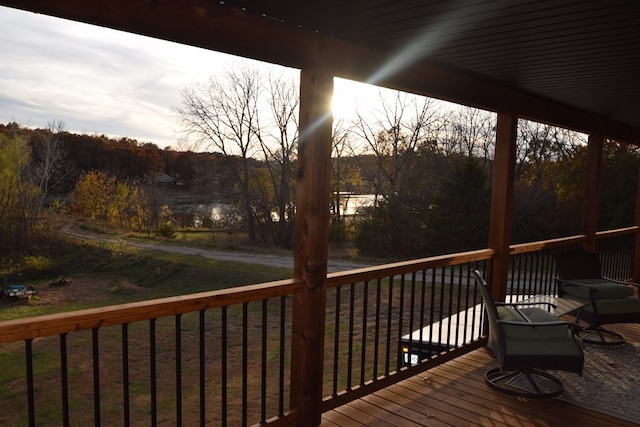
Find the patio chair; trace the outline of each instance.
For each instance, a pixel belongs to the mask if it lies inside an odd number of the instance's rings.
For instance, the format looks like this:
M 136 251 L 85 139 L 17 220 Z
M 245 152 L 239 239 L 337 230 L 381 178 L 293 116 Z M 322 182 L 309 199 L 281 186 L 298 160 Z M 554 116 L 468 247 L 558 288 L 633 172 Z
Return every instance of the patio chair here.
M 640 299 L 634 296 L 634 289 L 631 285 L 639 286 L 638 284 L 619 281 L 603 277 L 601 273 L 600 259 L 598 253 L 581 249 L 573 249 L 554 254 L 557 270 L 558 297 L 572 299 L 586 303 L 585 307 L 575 314 L 589 325 L 579 333 L 582 340 L 589 343 L 607 345 L 620 345 L 625 343 L 625 339 L 621 334 L 605 329 L 601 325 L 617 323 L 640 323 Z
M 478 271 L 474 269 L 473 273 L 477 284 L 481 291 L 487 317 L 488 331 L 488 346 L 499 363 L 499 367 L 491 369 L 485 373 L 485 381 L 491 388 L 514 396 L 530 398 L 550 398 L 560 395 L 563 391 L 562 380 L 544 370 L 559 370 L 571 372 L 581 375 L 584 364 L 583 343 L 573 335 L 577 324 L 561 320 L 552 314 L 548 310 L 522 303 L 498 303 L 494 302 L 484 279 Z

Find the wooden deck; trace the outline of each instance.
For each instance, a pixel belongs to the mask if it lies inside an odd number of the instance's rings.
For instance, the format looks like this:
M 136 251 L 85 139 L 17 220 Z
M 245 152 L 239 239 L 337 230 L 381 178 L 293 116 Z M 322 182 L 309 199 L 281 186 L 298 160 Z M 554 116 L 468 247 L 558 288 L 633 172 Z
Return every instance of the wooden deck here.
M 487 349 L 480 349 L 361 399 L 342 406 L 323 414 L 322 427 L 381 426 L 506 426 L 512 427 L 521 426 L 591 426 L 595 427 L 612 426 L 636 426 L 640 425 L 592 411 L 587 410 L 557 399 L 536 400 L 512 397 L 495 391 L 484 384 L 484 372 L 496 364 Z M 609 329 L 619 331 L 631 342 L 640 343 L 640 325 L 610 325 Z

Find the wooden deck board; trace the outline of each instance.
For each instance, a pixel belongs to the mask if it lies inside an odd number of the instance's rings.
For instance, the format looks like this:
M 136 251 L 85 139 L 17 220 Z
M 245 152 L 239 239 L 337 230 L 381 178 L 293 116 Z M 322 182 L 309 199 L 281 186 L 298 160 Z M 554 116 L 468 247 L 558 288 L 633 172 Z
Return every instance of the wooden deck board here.
M 634 423 L 597 412 L 588 410 L 557 399 L 536 400 L 513 397 L 498 392 L 487 387 L 484 381 L 484 372 L 496 364 L 487 349 L 480 349 L 442 365 L 323 414 L 323 427 L 344 426 L 426 426 L 440 427 L 444 426 L 545 427 L 576 425 L 587 427 L 637 427 L 640 423 Z M 619 331 L 631 342 L 640 343 L 640 325 L 634 324 L 609 325 L 609 329 Z

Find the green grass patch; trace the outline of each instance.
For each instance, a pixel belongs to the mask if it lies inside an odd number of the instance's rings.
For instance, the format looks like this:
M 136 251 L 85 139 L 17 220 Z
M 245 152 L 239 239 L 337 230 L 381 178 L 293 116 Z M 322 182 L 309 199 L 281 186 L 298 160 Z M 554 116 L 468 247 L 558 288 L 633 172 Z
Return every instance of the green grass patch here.
M 80 244 L 67 243 L 60 246 L 58 252 L 40 263 L 46 266 L 46 270 L 29 270 L 24 273 L 25 282 L 36 286 L 41 292 L 32 300 L 1 301 L 0 320 L 6 320 L 144 300 L 216 290 L 289 278 L 292 274 L 290 269 L 223 261 L 196 256 L 141 250 L 125 243 L 111 244 L 87 241 Z M 46 290 L 50 281 L 61 276 L 71 279 L 72 285 L 60 285 L 69 287 L 76 286 L 73 278 L 93 278 L 102 280 L 106 283 L 99 298 L 69 301 L 59 301 L 51 304 L 46 302 Z

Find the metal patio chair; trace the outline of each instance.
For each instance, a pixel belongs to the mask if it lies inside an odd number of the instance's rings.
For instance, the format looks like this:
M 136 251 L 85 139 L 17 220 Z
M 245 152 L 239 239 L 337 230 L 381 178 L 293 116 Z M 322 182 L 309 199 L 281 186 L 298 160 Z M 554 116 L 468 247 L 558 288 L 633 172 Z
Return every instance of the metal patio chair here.
M 481 291 L 487 317 L 488 331 L 488 345 L 500 366 L 485 372 L 485 382 L 492 388 L 511 395 L 529 398 L 550 398 L 560 395 L 563 391 L 562 380 L 544 370 L 559 370 L 571 372 L 581 375 L 584 364 L 583 343 L 573 334 L 577 324 L 561 320 L 547 310 L 524 303 L 498 303 L 494 302 L 484 279 L 478 270 L 472 271 L 477 284 Z
M 580 249 L 572 249 L 554 254 L 557 270 L 558 297 L 577 300 L 586 303 L 585 307 L 578 313 L 579 319 L 585 322 L 589 325 L 580 332 L 580 337 L 586 342 L 594 344 L 613 345 L 619 345 L 624 344 L 625 340 L 623 336 L 615 332 L 605 329 L 601 325 L 617 323 L 640 323 L 640 299 L 636 297 L 633 286 L 640 287 L 638 284 L 618 281 L 602 276 L 599 253 Z

